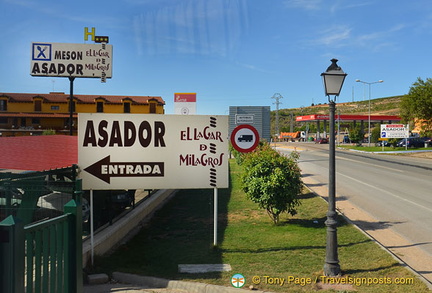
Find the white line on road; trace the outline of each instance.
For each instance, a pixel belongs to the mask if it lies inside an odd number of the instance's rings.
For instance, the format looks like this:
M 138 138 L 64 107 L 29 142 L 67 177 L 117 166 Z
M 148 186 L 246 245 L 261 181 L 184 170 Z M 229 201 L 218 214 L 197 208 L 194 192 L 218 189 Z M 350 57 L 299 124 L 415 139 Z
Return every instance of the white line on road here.
M 393 172 L 397 171 L 395 172 L 405 173 L 405 171 L 394 168 L 388 167 L 386 167 L 379 165 L 368 163 L 362 161 L 346 158 L 341 157 L 337 157 L 337 160 L 343 160 L 350 161 L 354 162 L 358 164 L 359 162 L 366 165 L 370 165 L 376 168 L 378 167 L 380 168 L 387 169 Z
M 416 206 L 424 209 L 430 212 L 432 212 L 432 209 L 425 207 L 425 206 L 409 200 L 405 198 L 401 197 L 386 190 L 375 186 L 356 179 L 354 178 L 338 172 L 337 174 L 340 176 L 343 176 L 352 180 L 359 183 L 363 184 L 367 186 L 375 189 L 383 193 L 385 193 L 391 196 L 399 199 L 406 202 Z

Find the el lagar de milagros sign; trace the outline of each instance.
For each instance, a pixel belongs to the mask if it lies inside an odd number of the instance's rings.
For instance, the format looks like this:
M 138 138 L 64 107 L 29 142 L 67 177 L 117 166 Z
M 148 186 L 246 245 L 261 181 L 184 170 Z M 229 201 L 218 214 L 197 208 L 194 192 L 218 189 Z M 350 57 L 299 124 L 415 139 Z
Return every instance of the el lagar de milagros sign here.
M 84 189 L 137 189 L 144 188 L 149 189 L 224 188 L 228 188 L 228 116 L 176 115 L 132 114 L 94 114 L 78 113 L 78 162 Z

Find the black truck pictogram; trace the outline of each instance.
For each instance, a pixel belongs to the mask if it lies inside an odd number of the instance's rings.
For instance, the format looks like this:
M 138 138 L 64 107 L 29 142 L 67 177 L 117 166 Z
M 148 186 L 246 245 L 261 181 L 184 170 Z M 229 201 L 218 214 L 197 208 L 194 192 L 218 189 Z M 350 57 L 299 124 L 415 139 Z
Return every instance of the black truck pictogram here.
M 253 140 L 253 135 L 241 135 L 238 137 L 238 141 L 241 142 L 243 141 L 250 142 Z

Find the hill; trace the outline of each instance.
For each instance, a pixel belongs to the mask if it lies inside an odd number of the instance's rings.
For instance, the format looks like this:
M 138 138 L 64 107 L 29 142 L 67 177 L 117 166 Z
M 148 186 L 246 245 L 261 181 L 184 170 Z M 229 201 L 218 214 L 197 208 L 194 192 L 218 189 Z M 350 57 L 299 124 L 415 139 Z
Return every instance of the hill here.
M 329 107 L 327 103 L 323 104 L 319 104 L 307 107 L 287 109 L 279 109 L 279 128 L 281 132 L 291 132 L 291 119 L 292 121 L 292 131 L 304 130 L 305 126 L 305 123 L 295 123 L 295 117 L 316 114 L 329 114 Z M 370 111 L 371 115 L 400 115 L 400 110 L 399 106 L 403 95 L 383 98 L 373 99 L 370 100 Z M 336 103 L 336 113 L 341 115 L 346 114 L 352 114 L 369 115 L 369 100 L 355 102 L 341 103 Z M 275 133 L 275 125 L 276 111 L 271 111 L 271 133 Z

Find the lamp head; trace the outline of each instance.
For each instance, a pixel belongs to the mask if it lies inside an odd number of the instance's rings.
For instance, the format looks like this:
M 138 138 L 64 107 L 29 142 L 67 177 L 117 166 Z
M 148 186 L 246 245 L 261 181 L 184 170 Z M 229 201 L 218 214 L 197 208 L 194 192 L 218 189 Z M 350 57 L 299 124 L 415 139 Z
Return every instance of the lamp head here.
M 325 94 L 328 96 L 332 95 L 337 96 L 339 96 L 342 86 L 347 75 L 342 69 L 341 67 L 336 64 L 338 60 L 333 58 L 334 59 L 331 59 L 332 64 L 327 68 L 326 72 L 325 72 L 320 75 L 324 78 L 323 79 L 325 90 Z

